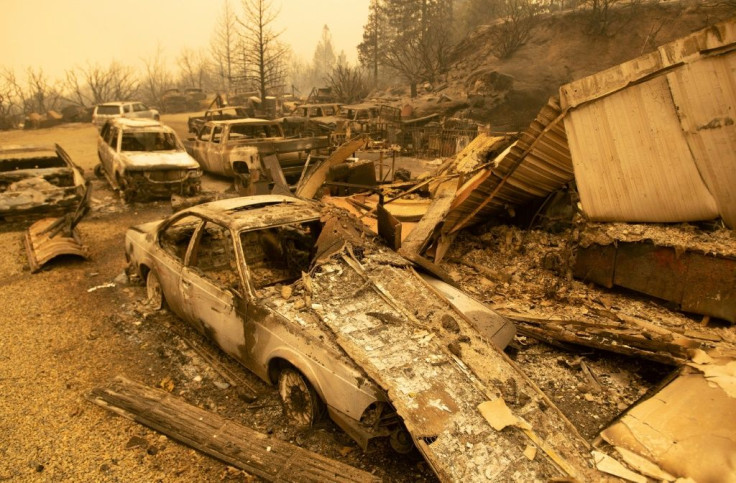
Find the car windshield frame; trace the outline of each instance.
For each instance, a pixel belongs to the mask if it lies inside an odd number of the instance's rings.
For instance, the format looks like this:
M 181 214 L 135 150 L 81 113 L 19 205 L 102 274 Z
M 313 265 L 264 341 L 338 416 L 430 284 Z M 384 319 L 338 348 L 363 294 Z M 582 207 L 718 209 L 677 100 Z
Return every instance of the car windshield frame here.
M 121 105 L 97 105 L 96 115 L 121 115 Z

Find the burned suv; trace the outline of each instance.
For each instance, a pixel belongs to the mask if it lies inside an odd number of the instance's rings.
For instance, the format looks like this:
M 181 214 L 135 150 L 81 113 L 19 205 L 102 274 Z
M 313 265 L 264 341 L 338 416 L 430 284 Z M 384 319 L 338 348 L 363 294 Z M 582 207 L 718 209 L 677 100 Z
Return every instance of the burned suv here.
M 112 187 L 120 192 L 126 202 L 131 201 L 138 196 L 150 197 L 167 196 L 172 194 L 193 195 L 199 192 L 202 172 L 198 164 L 186 151 L 173 129 L 156 121 L 149 120 L 120 118 L 109 121 L 102 127 L 98 140 L 98 155 L 101 163 L 95 169 L 95 174 L 106 177 Z
M 143 118 L 152 119 L 157 121 L 161 118 L 158 109 L 149 108 L 145 104 L 138 102 L 109 102 L 95 106 L 92 116 L 92 123 L 99 129 L 109 120 L 117 118 Z

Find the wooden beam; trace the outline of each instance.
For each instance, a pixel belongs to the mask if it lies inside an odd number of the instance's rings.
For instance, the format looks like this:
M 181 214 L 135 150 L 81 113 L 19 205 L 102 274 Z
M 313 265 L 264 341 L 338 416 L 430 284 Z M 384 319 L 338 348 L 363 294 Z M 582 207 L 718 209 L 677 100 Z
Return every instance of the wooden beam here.
M 147 426 L 224 462 L 269 481 L 320 482 L 377 482 L 381 480 L 371 474 L 256 431 L 212 413 L 189 404 L 165 391 L 148 387 L 118 376 L 108 386 L 94 389 L 88 396 L 89 400 L 124 417 Z

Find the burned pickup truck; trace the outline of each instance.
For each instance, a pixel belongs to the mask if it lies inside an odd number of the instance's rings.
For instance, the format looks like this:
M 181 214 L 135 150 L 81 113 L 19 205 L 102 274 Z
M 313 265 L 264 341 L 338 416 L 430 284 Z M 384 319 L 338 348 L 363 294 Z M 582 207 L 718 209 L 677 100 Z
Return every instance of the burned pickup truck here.
M 341 258 L 342 247 L 351 240 L 354 255 L 364 257 L 362 263 L 376 264 L 390 271 L 395 282 L 416 283 L 409 262 L 387 248 L 358 232 L 335 238 L 339 230 L 351 225 L 349 220 L 325 216 L 316 203 L 285 196 L 269 195 L 238 198 L 208 203 L 179 212 L 164 220 L 133 227 L 126 233 L 125 250 L 131 269 L 146 281 L 149 303 L 160 309 L 165 303 L 171 310 L 214 341 L 227 353 L 263 380 L 277 385 L 288 417 L 299 425 L 309 426 L 326 413 L 365 449 L 373 438 L 388 438 L 395 450 L 409 452 L 413 444 L 385 391 L 347 354 L 327 321 L 337 318 L 346 326 L 358 326 L 359 322 L 339 313 L 351 307 L 351 300 L 341 296 L 328 302 L 326 286 L 344 281 L 341 291 L 371 294 L 376 306 L 362 315 L 376 325 L 413 324 L 400 315 L 382 308 L 381 295 L 366 281 L 353 285 L 355 277 L 363 276 Z M 485 320 L 487 330 L 485 336 L 499 347 L 504 347 L 514 336 L 514 326 L 479 303 L 468 316 Z M 432 316 L 451 324 L 449 304 L 445 313 Z M 429 287 L 423 289 L 428 297 L 438 298 Z M 387 296 L 402 299 L 402 290 Z
M 83 199 L 86 189 L 82 171 L 62 148 L 57 144 L 49 146 L 20 146 L 16 145 L 0 147 L 0 217 L 10 217 L 43 214 L 59 214 L 75 210 Z
M 249 119 L 214 121 L 207 122 L 193 141 L 187 145 L 187 149 L 205 171 L 236 179 L 236 185 L 242 186 L 244 194 L 260 194 L 268 192 L 271 183 L 280 178 L 285 182 L 297 181 L 308 156 L 329 147 L 328 136 L 286 138 L 280 121 L 251 118 Z
M 156 121 L 133 119 L 116 119 L 107 122 L 101 130 L 98 139 L 98 155 L 101 164 L 95 167 L 95 174 L 106 177 L 112 187 L 119 190 L 124 200 L 128 203 L 140 195 L 148 197 L 167 196 L 172 194 L 193 195 L 199 192 L 202 172 L 196 161 L 189 156 L 173 129 Z
M 212 121 L 225 120 L 242 119 L 255 117 L 255 112 L 253 107 L 245 106 L 227 106 L 206 110 L 203 116 L 192 116 L 188 118 L 188 132 L 193 134 L 198 135 L 207 122 Z

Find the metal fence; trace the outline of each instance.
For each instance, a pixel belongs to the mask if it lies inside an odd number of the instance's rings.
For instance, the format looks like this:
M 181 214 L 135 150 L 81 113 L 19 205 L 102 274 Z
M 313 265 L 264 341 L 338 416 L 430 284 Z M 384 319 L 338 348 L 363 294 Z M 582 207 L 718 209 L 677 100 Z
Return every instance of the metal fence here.
M 440 157 L 440 158 L 452 156 L 463 149 L 478 135 L 478 129 L 446 129 L 439 126 L 427 126 L 407 129 L 404 133 L 401 144 L 404 149 L 418 157 L 431 159 Z

